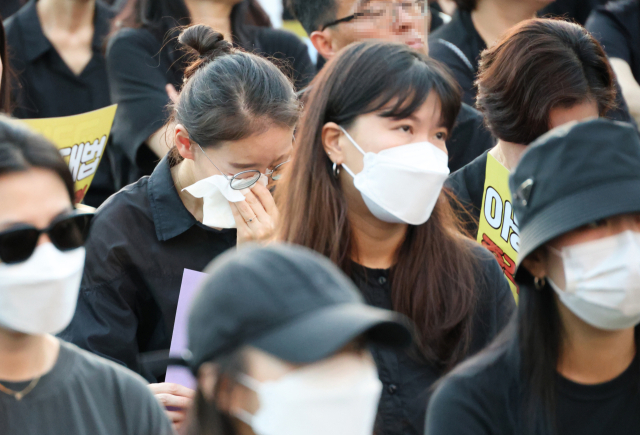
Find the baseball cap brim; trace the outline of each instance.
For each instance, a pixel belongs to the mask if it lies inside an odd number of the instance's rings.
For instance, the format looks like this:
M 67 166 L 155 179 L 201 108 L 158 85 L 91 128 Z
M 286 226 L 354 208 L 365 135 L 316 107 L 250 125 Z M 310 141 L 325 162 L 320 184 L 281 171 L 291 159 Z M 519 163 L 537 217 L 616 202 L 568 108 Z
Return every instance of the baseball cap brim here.
M 262 336 L 252 340 L 247 343 L 281 359 L 296 364 L 311 363 L 328 357 L 335 353 L 359 336 L 364 335 L 369 342 L 396 347 L 407 347 L 412 341 L 412 333 L 408 321 L 402 316 L 391 311 L 380 309 L 366 305 L 349 303 L 325 307 L 311 314 L 305 315 L 273 330 L 270 330 Z
M 640 179 L 618 181 L 588 188 L 567 197 L 561 198 L 534 216 L 520 232 L 520 248 L 518 266 L 516 278 L 520 277 L 522 261 L 531 253 L 541 246 L 559 236 L 593 222 L 618 215 L 640 212 L 640 202 L 636 199 L 640 197 Z

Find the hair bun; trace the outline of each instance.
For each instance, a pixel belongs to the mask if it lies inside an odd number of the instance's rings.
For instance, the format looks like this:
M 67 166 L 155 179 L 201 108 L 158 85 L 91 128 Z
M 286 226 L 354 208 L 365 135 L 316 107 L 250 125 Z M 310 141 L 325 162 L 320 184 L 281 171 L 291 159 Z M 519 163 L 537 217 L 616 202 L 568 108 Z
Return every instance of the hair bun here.
M 232 44 L 224 39 L 224 35 L 205 25 L 199 24 L 188 27 L 182 31 L 178 40 L 181 44 L 197 53 L 200 57 L 215 57 L 224 54 L 230 54 L 233 48 Z
M 224 35 L 208 26 L 201 24 L 190 26 L 184 29 L 178 37 L 178 42 L 188 50 L 197 56 L 185 70 L 185 78 L 189 77 L 199 68 L 210 61 L 218 57 L 232 53 L 234 49 L 232 44 L 224 39 Z

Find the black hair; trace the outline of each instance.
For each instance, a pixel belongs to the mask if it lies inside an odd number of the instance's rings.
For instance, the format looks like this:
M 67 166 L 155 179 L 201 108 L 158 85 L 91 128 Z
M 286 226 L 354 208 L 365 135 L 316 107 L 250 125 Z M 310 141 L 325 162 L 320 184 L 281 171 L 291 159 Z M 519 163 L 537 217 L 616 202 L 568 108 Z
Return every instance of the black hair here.
M 204 25 L 194 25 L 183 30 L 178 41 L 191 53 L 193 60 L 185 71 L 185 81 L 179 100 L 174 106 L 173 119 L 184 126 L 192 140 L 203 147 L 213 147 L 224 141 L 232 141 L 239 140 L 264 131 L 271 125 L 293 128 L 299 119 L 300 107 L 292 83 L 273 63 L 259 56 L 233 48 L 230 42 L 224 40 L 223 35 Z M 172 158 L 180 160 L 176 152 L 172 152 Z
M 183 0 L 130 0 L 114 20 L 114 32 L 122 27 L 145 28 L 151 32 L 159 40 L 164 40 L 167 36 L 171 37 L 174 29 L 191 24 L 191 19 L 188 9 Z M 253 41 L 249 30 L 249 26 L 271 27 L 270 18 L 256 0 L 243 0 L 233 7 L 230 19 L 233 42 L 248 50 L 252 48 Z
M 237 435 L 231 416 L 220 408 L 226 405 L 221 403 L 221 392 L 223 388 L 229 392 L 237 383 L 237 379 L 240 374 L 246 372 L 246 365 L 243 351 L 241 349 L 217 359 L 213 362 L 216 368 L 216 380 L 213 392 L 204 392 L 202 384 L 198 385 L 190 415 L 186 423 L 187 427 L 186 435 Z M 213 400 L 206 399 L 211 396 Z
M 25 172 L 33 168 L 49 170 L 58 175 L 66 187 L 71 202 L 74 203 L 74 183 L 69 169 L 55 146 L 45 138 L 12 120 L 8 116 L 0 115 L 0 176 L 11 173 Z
M 288 5 L 289 9 L 295 17 L 298 20 L 309 35 L 313 32 L 318 30 L 327 23 L 336 20 L 337 8 L 336 0 L 288 0 Z

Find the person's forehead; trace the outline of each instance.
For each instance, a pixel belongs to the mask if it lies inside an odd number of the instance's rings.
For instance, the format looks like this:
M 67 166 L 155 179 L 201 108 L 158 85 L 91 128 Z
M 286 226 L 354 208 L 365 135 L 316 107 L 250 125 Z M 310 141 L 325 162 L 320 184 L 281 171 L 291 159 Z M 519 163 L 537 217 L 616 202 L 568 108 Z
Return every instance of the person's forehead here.
M 362 0 L 335 0 L 336 2 L 337 17 L 338 19 L 351 14 L 354 12 L 358 5 Z

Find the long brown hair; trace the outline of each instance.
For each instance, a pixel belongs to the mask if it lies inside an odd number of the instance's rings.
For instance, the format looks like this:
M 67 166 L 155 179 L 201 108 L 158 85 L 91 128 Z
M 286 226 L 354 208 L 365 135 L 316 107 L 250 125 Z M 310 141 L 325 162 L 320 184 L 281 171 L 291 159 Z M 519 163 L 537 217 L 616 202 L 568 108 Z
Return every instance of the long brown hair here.
M 461 105 L 460 90 L 451 77 L 438 63 L 404 45 L 371 41 L 350 45 L 329 62 L 313 82 L 297 137 L 297 145 L 285 182 L 277 187 L 276 200 L 281 211 L 280 235 L 285 241 L 306 246 L 327 256 L 348 274 L 353 272 L 352 256 L 355 251 L 355 243 L 347 212 L 348 205 L 339 181 L 332 174 L 332 164 L 324 150 L 321 135 L 323 126 L 330 121 L 347 128 L 359 115 L 384 110 L 382 116 L 400 119 L 406 118 L 421 107 L 431 92 L 436 92 L 441 102 L 442 123 L 451 131 Z M 471 318 L 475 304 L 475 279 L 476 259 L 471 247 L 473 242 L 464 237 L 447 197 L 443 191 L 429 220 L 421 226 L 409 226 L 404 241 L 396 251 L 396 263 L 390 273 L 392 303 L 395 310 L 408 316 L 417 324 L 419 337 L 416 343 L 424 358 L 449 369 L 465 356 L 471 337 Z

